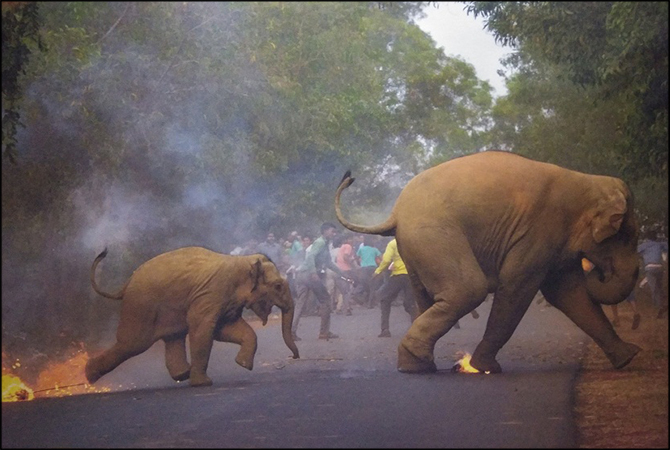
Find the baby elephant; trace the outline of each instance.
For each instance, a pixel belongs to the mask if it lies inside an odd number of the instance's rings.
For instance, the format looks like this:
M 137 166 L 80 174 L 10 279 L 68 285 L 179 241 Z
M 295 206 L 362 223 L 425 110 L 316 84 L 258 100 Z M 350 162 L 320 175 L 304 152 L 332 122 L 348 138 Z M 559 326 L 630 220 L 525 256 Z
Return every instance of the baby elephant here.
M 300 356 L 291 334 L 294 306 L 287 281 L 281 276 L 274 263 L 264 255 L 233 256 L 217 253 L 201 247 L 186 247 L 159 255 L 141 265 L 117 294 L 102 292 L 95 281 L 95 269 L 107 253 L 107 249 L 97 256 L 91 267 L 91 282 L 94 290 L 104 297 L 123 300 L 115 344 L 100 355 L 88 361 L 85 371 L 88 382 L 92 384 L 126 360 L 147 350 L 160 338 L 165 341 L 166 365 L 172 378 L 177 381 L 189 379 L 191 386 L 208 386 L 213 383 L 206 373 L 213 340 L 240 344 L 240 349 L 235 360 L 242 367 L 252 371 L 257 344 L 257 336 L 251 327 L 242 317 L 243 308 L 250 308 L 266 324 L 271 308 L 276 305 L 282 312 L 282 333 L 284 341 L 293 354 L 294 360 Z M 191 365 L 187 362 L 185 342 L 189 334 Z

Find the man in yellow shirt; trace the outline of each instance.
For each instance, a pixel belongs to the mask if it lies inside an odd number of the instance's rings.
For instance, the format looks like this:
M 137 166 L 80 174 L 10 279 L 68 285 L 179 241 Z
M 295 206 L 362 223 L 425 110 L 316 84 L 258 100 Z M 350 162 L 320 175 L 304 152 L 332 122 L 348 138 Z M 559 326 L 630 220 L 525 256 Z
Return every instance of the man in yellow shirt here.
M 374 273 L 375 278 L 381 275 L 392 263 L 391 274 L 388 279 L 375 293 L 380 304 L 381 310 L 381 333 L 378 337 L 390 337 L 389 321 L 391 306 L 392 302 L 401 291 L 403 294 L 403 304 L 405 311 L 409 314 L 412 321 L 418 316 L 418 309 L 415 302 L 408 274 L 405 265 L 398 252 L 396 239 L 395 238 L 388 243 L 382 258 L 381 262 Z

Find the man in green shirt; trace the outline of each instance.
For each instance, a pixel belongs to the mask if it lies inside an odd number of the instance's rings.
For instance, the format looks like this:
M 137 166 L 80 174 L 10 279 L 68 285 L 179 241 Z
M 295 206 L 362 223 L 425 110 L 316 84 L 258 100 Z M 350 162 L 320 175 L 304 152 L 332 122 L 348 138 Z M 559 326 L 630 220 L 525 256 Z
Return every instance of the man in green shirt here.
M 342 271 L 334 264 L 330 255 L 328 243 L 336 233 L 336 226 L 332 223 L 326 222 L 321 225 L 321 236 L 315 240 L 306 252 L 305 259 L 296 270 L 297 299 L 295 303 L 294 316 L 292 331 L 294 340 L 301 340 L 297 335 L 297 330 L 302 311 L 308 297 L 309 291 L 313 292 L 319 305 L 321 320 L 319 339 L 332 339 L 340 337 L 330 331 L 331 298 L 325 285 L 325 270 L 330 269 L 338 275 L 344 277 Z

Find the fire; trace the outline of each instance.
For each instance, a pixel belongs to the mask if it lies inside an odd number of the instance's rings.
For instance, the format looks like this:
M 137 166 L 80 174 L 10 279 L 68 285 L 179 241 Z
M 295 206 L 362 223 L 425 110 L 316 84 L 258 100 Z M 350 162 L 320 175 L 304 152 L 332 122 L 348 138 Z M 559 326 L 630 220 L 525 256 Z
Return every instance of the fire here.
M 97 388 L 92 386 L 87 383 L 84 372 L 85 366 L 89 358 L 88 352 L 79 349 L 69 360 L 59 363 L 51 363 L 40 373 L 37 382 L 36 392 L 40 392 L 41 396 L 56 397 L 69 396 L 89 392 L 110 392 L 111 388 Z
M 83 344 L 68 360 L 62 362 L 50 362 L 39 375 L 34 388 L 29 387 L 16 375 L 11 373 L 12 369 L 17 370 L 22 366 L 18 360 L 12 364 L 10 369 L 3 364 L 2 373 L 2 402 L 32 400 L 37 397 L 58 397 L 89 393 L 111 392 L 111 387 L 94 387 L 88 384 L 85 378 L 84 369 L 89 357 L 88 353 L 83 350 Z
M 2 402 L 10 402 L 28 400 L 34 399 L 34 391 L 24 384 L 19 377 L 9 374 L 2 374 Z
M 470 364 L 471 356 L 468 352 L 457 352 L 456 356 L 460 358 L 454 366 L 452 370 L 455 372 L 468 373 L 482 373 L 475 368 Z M 489 374 L 489 371 L 485 371 L 484 374 Z

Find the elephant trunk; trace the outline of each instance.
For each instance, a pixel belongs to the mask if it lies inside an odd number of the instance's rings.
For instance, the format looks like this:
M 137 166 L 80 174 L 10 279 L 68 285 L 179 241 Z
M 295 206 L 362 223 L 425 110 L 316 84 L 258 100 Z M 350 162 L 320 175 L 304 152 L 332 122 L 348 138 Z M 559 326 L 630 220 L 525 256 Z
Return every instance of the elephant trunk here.
M 297 347 L 294 341 L 291 329 L 294 315 L 294 308 L 289 306 L 286 310 L 282 309 L 282 335 L 285 342 L 288 348 L 292 351 L 293 355 L 293 359 L 299 359 L 299 352 Z
M 617 304 L 625 300 L 633 290 L 638 279 L 639 269 L 637 257 L 634 254 L 629 261 L 620 260 L 615 264 L 606 264 L 605 267 L 598 265 L 586 275 L 586 288 L 589 295 L 593 301 L 601 304 L 612 305 Z

